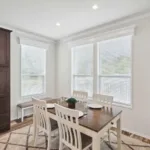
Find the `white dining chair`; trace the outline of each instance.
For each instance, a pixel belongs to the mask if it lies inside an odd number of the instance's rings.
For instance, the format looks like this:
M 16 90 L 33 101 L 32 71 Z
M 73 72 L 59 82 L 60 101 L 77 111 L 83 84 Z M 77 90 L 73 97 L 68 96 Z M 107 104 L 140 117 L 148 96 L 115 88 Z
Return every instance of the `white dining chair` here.
M 52 143 L 51 138 L 52 132 L 55 131 L 56 128 L 57 130 L 57 126 L 55 129 L 53 129 L 52 128 L 51 122 L 49 116 L 48 118 L 47 106 L 45 101 L 37 99 L 38 98 L 32 98 L 33 102 L 33 108 L 34 112 L 33 110 L 34 127 L 34 146 L 36 146 L 38 136 L 39 132 L 43 132 L 46 136 L 47 135 L 48 142 L 47 146 L 47 150 L 50 150 L 51 146 L 51 141 Z M 54 138 L 53 140 L 55 140 Z
M 105 107 L 112 108 L 113 98 L 113 96 L 106 95 L 98 94 L 93 94 L 93 102 L 95 102 L 101 104 Z
M 72 150 L 86 150 L 90 148 L 91 146 L 92 141 L 91 137 L 87 136 L 84 134 L 80 133 L 79 128 L 79 111 L 75 110 L 72 110 L 64 107 L 57 104 L 55 104 L 55 110 L 57 118 L 59 130 L 59 150 L 62 150 L 64 147 L 65 146 L 71 149 Z
M 83 101 L 87 101 L 88 97 L 88 93 L 83 91 L 75 91 L 74 89 L 72 97 L 76 98 L 77 100 L 82 102 Z
M 112 108 L 113 98 L 113 96 L 98 94 L 93 94 L 93 102 L 96 103 L 101 104 L 101 105 L 110 109 Z M 110 128 L 108 131 L 108 137 L 109 145 L 111 143 L 110 136 Z

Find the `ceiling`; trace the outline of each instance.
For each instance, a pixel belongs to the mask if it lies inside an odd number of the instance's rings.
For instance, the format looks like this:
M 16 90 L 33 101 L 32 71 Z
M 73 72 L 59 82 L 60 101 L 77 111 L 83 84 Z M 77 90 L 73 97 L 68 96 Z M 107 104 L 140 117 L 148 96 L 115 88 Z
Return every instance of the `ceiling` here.
M 124 17 L 150 9 L 150 0 L 0 0 L 0 22 L 14 27 L 20 29 L 56 39 L 62 38 L 63 37 L 95 26 L 118 19 Z M 100 8 L 96 10 L 93 10 L 92 7 L 96 3 Z M 56 22 L 60 22 L 60 27 L 56 26 Z

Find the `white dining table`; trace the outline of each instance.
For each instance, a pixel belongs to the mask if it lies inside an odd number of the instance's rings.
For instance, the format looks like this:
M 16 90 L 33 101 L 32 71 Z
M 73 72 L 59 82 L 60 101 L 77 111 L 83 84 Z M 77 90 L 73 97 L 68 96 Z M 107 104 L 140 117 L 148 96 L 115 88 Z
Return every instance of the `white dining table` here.
M 101 109 L 88 109 L 87 114 L 87 115 L 80 118 L 79 119 L 79 131 L 91 137 L 92 137 L 92 150 L 101 150 L 100 143 L 101 143 L 101 139 L 108 130 L 112 127 L 112 123 L 117 125 L 117 150 L 121 150 L 121 119 L 122 111 L 114 108 L 109 109 L 105 108 Z M 54 108 L 52 109 L 48 109 L 48 114 L 49 118 L 53 119 L 57 121 L 57 118 L 55 114 L 55 110 Z M 80 103 L 79 102 L 76 106 L 77 111 L 78 110 L 81 110 L 80 105 Z M 50 102 L 51 103 L 55 103 L 60 100 L 56 99 L 55 99 Z M 67 107 L 67 104 L 58 102 L 60 103 L 59 104 L 65 107 Z

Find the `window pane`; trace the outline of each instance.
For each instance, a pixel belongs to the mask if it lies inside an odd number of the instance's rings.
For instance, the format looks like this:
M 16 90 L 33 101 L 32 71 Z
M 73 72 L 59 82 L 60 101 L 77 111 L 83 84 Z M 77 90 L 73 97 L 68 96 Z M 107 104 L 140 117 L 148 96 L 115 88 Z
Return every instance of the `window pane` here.
M 86 45 L 80 46 L 73 48 L 73 72 L 74 74 L 87 75 L 91 75 L 93 71 L 93 44 L 90 44 Z
M 22 96 L 33 95 L 39 94 L 43 94 L 44 92 L 44 76 L 37 76 L 32 75 L 30 76 L 22 76 L 22 82 L 21 80 L 22 90 Z
M 74 90 L 76 90 L 88 92 L 88 96 L 92 97 L 93 91 L 93 78 L 91 77 L 74 77 Z
M 122 37 L 105 41 L 99 43 L 99 73 L 102 75 L 120 75 L 118 74 L 126 75 L 130 75 L 131 73 L 131 36 L 125 36 L 127 37 Z
M 46 50 L 41 48 L 25 45 L 21 45 L 21 95 L 24 96 L 40 94 L 43 94 L 45 91 L 45 77 L 46 59 Z
M 114 101 L 126 104 L 131 104 L 131 92 L 130 94 L 131 90 L 131 83 L 130 78 L 124 78 L 112 77 L 114 78 L 108 77 L 100 77 L 100 93 L 104 94 L 108 94 L 109 95 L 114 96 Z
M 45 72 L 46 55 L 46 51 L 47 50 L 36 47 L 25 45 L 21 45 L 21 62 L 22 68 L 21 66 L 22 72 L 22 74 L 44 74 Z

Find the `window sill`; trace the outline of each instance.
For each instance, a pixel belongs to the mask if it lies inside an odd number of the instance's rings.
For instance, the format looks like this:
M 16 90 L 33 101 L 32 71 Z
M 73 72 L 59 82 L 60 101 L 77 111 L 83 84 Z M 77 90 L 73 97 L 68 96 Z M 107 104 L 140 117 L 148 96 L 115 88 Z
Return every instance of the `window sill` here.
M 29 100 L 27 101 L 32 100 L 32 97 L 40 97 L 38 98 L 46 97 L 46 93 L 42 93 L 44 94 L 38 94 L 25 96 L 22 96 L 22 100 L 25 101 L 26 101 Z
M 111 105 L 115 106 L 120 107 L 131 109 L 132 109 L 132 104 L 129 105 L 125 104 L 117 103 L 115 102 Z
M 114 102 L 112 105 L 114 106 L 121 107 L 129 109 L 132 109 L 132 104 L 130 105 L 120 103 Z M 89 97 L 88 100 L 90 102 L 93 100 L 92 97 Z

